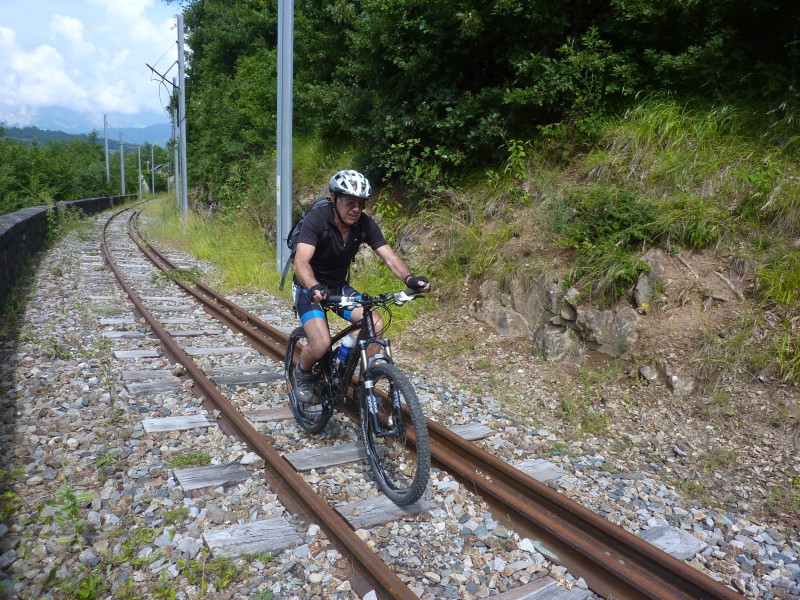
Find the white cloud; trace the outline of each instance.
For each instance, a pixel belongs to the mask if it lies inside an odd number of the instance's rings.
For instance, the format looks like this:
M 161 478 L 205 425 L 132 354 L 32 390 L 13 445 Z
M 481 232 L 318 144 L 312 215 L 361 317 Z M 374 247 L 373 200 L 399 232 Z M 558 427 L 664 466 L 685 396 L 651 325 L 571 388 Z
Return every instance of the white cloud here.
M 17 47 L 16 37 L 16 33 L 11 29 L 7 27 L 0 25 L 0 51 L 10 48 Z
M 106 109 L 106 112 L 118 112 L 130 114 L 137 111 L 131 110 L 131 105 L 128 100 L 130 96 L 130 92 L 125 81 L 119 80 L 113 84 L 106 83 L 97 89 L 94 94 L 96 101 Z
M 70 43 L 72 47 L 77 53 L 85 55 L 92 54 L 95 50 L 95 46 L 83 40 L 84 24 L 79 20 L 72 17 L 55 14 L 50 24 L 50 29 L 54 34 L 62 36 Z
M 41 45 L 31 52 L 25 52 L 18 48 L 13 48 L 7 64 L 9 68 L 3 80 L 3 94 L 6 99 L 6 105 L 15 100 L 20 104 L 32 106 L 47 106 L 53 104 L 79 109 L 86 109 L 86 92 L 65 71 L 64 59 L 56 49 L 47 45 Z
M 165 74 L 178 57 L 173 15 L 178 7 L 165 5 L 161 0 L 80 0 L 37 0 L 37 26 L 31 23 L 31 8 L 16 4 L 0 16 L 0 121 L 23 122 L 29 117 L 32 108 L 55 106 L 83 112 L 131 114 L 161 112 L 165 96 L 146 64 Z M 173 67 L 168 77 L 175 75 L 178 70 Z M 50 23 L 44 30 L 38 23 Z

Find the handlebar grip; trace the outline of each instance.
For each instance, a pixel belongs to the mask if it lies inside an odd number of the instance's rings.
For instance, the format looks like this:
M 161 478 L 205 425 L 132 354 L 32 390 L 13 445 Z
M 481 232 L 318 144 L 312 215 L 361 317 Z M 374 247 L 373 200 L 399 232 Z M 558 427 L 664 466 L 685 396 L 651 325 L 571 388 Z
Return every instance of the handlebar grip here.
M 349 296 L 335 295 L 328 295 L 325 299 L 320 302 L 321 305 L 336 307 L 345 306 L 345 307 L 357 304 L 357 298 Z

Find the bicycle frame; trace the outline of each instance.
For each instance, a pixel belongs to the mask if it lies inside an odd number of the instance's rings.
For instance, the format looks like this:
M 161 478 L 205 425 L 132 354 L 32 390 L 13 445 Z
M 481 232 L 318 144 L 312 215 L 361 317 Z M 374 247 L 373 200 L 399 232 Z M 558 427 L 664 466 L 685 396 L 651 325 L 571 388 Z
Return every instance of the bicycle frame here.
M 375 321 L 371 306 L 364 306 L 364 315 L 360 321 L 350 325 L 332 337 L 326 367 L 331 383 L 335 382 L 332 393 L 334 404 L 344 401 L 357 367 L 361 364 L 364 381 L 365 395 L 360 399 L 355 392 L 358 382 L 354 386 L 354 396 L 358 401 L 367 403 L 373 428 L 385 436 L 399 437 L 406 430 L 399 398 L 391 398 L 394 417 L 389 416 L 388 429 L 379 421 L 377 399 L 372 389 L 372 383 L 369 376 L 369 369 L 378 361 L 394 364 L 391 352 L 391 340 L 378 337 L 375 328 Z M 346 335 L 358 331 L 356 346 L 358 352 L 354 351 L 348 359 L 340 380 L 336 383 L 333 377 L 333 349 Z M 381 346 L 382 351 L 368 355 L 368 347 L 374 344 Z M 330 305 L 325 308 L 331 310 Z
M 350 325 L 332 337 L 329 350 L 326 370 L 328 371 L 333 382 L 333 349 L 346 335 L 358 331 L 356 346 L 357 352 L 353 352 L 347 361 L 343 374 L 333 390 L 333 394 L 336 399 L 342 399 L 346 397 L 348 389 L 352 383 L 352 379 L 356 372 L 356 368 L 360 365 L 365 376 L 368 371 L 375 362 L 379 360 L 393 364 L 391 353 L 391 341 L 387 338 L 378 338 L 375 330 L 374 317 L 371 308 L 365 308 L 363 318 L 356 323 Z M 372 344 L 382 345 L 383 351 L 368 356 L 367 348 Z M 330 306 L 325 309 L 331 310 Z

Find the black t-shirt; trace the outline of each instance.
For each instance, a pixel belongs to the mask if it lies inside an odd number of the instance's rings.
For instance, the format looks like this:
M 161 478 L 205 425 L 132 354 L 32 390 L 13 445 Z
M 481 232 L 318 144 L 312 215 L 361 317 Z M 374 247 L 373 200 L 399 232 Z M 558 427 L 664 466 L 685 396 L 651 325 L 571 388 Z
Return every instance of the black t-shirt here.
M 334 210 L 332 202 L 330 206 L 308 212 L 304 219 L 297 243 L 307 243 L 316 248 L 310 264 L 316 279 L 324 285 L 339 284 L 346 281 L 348 270 L 359 249 L 362 240 L 375 250 L 388 243 L 384 237 L 379 227 L 371 217 L 363 213 L 352 230 L 346 244 L 343 242 L 341 234 L 334 220 Z M 321 233 L 327 229 L 329 233 L 325 236 Z

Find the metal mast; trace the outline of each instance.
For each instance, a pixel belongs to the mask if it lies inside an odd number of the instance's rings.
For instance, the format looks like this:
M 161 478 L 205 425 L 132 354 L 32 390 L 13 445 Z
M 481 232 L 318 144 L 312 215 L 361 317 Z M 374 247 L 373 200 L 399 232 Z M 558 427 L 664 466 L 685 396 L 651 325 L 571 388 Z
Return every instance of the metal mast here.
M 182 224 L 185 229 L 188 210 L 188 193 L 186 159 L 186 125 L 185 102 L 185 77 L 184 54 L 184 38 L 183 15 L 178 13 L 177 18 L 178 28 L 179 74 L 179 113 L 180 139 L 180 156 L 182 211 Z
M 276 218 L 277 224 L 277 269 L 280 273 L 289 254 L 289 250 L 285 239 L 291 227 L 292 213 L 292 105 L 293 82 L 293 15 L 294 11 L 293 0 L 280 0 L 278 10 L 279 14 L 278 35 L 278 103 L 276 188 L 277 202 Z

